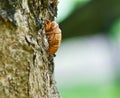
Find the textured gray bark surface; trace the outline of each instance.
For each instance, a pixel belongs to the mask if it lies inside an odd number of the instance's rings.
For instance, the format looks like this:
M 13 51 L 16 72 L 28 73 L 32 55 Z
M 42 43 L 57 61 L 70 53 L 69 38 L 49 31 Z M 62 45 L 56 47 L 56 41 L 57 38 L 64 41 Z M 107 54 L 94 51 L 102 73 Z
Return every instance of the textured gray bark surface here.
M 52 21 L 56 15 L 57 7 L 57 0 L 0 0 L 0 98 L 60 98 L 59 94 L 56 87 L 54 77 L 54 58 L 52 55 L 48 55 L 46 52 L 48 45 L 47 38 L 45 34 L 44 26 L 44 22 L 47 18 L 48 19 Z

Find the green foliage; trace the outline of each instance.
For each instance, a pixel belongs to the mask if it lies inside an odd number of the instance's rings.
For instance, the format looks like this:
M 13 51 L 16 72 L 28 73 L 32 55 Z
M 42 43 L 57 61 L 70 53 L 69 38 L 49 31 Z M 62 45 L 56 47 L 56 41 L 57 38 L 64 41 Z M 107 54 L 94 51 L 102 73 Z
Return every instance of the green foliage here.
M 110 34 L 111 38 L 116 41 L 119 42 L 120 42 L 120 18 L 116 20 L 113 25 L 111 29 L 110 30 L 111 33 Z
M 119 98 L 120 96 L 119 97 L 119 92 L 117 88 L 117 85 L 113 84 L 109 85 L 103 85 L 99 86 L 95 85 L 97 86 L 93 85 L 83 85 L 70 88 L 62 89 L 61 93 L 62 91 L 62 97 L 65 98 Z

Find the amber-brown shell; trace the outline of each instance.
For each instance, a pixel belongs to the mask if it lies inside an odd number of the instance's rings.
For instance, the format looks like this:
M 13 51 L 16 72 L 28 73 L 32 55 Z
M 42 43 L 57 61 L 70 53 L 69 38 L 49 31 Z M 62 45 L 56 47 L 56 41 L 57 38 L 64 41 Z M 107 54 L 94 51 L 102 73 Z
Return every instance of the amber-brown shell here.
M 55 54 L 60 46 L 61 40 L 61 31 L 58 24 L 54 21 L 50 22 L 48 22 L 45 26 L 46 36 L 47 34 L 48 38 L 49 47 L 47 51 L 48 54 Z

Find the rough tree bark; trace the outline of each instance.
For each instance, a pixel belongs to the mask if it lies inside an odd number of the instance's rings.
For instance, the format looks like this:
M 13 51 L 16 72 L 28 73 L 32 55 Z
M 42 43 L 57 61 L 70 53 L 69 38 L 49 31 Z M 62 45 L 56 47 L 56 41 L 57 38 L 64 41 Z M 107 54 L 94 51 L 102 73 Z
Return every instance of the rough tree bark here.
M 46 51 L 48 47 L 47 37 L 46 37 L 44 28 L 45 20 L 47 19 L 52 21 L 56 15 L 58 1 L 56 0 L 0 0 L 0 98 L 60 98 L 59 94 L 55 85 L 54 74 L 54 59 L 53 55 L 47 55 Z

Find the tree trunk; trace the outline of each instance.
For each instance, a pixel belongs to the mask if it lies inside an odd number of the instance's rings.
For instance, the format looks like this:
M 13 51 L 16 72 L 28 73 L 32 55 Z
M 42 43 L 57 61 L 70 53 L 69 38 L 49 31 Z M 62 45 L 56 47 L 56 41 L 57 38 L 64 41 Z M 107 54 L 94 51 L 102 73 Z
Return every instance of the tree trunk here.
M 54 74 L 54 56 L 52 55 L 48 55 L 46 51 L 48 47 L 47 36 L 46 38 L 44 27 L 46 18 L 47 19 L 51 21 L 52 21 L 56 15 L 57 7 L 57 0 L 0 0 L 0 98 L 60 98 L 59 94 L 55 85 Z

